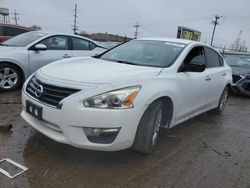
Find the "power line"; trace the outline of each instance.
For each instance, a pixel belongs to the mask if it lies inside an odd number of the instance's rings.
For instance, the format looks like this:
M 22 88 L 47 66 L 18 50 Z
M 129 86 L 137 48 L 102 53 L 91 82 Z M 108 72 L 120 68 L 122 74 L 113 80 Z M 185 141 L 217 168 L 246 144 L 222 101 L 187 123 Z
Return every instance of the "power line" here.
M 135 27 L 135 37 L 133 38 L 137 39 L 138 33 L 138 28 L 141 26 L 138 24 L 138 20 L 136 24 L 137 25 L 132 26 Z
M 73 29 L 72 29 L 74 32 L 74 34 L 77 34 L 78 27 L 77 24 L 77 4 L 75 4 L 74 13 L 73 27 Z
M 17 25 L 17 20 L 19 20 L 19 16 L 18 18 L 19 13 L 16 12 L 16 9 L 13 10 L 15 11 L 11 13 L 14 15 L 14 18 L 11 19 L 15 20 L 15 24 Z
M 214 36 L 216 27 L 219 23 L 218 22 L 219 19 L 223 17 L 222 16 L 216 15 L 214 16 L 215 20 L 211 22 L 215 25 L 214 26 L 211 39 L 211 45 L 210 43 L 211 47 L 213 44 Z

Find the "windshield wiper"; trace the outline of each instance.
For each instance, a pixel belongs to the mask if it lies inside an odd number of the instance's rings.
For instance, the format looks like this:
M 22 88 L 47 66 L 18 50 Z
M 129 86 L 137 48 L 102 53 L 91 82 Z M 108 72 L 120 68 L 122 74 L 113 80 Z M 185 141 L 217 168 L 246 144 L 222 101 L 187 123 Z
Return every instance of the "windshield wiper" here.
M 9 46 L 6 44 L 0 43 L 0 46 Z
M 134 65 L 138 65 L 138 64 L 126 61 L 119 60 L 117 61 L 116 62 L 124 64 Z
M 235 65 L 231 65 L 229 66 L 236 67 L 242 67 L 244 66 Z

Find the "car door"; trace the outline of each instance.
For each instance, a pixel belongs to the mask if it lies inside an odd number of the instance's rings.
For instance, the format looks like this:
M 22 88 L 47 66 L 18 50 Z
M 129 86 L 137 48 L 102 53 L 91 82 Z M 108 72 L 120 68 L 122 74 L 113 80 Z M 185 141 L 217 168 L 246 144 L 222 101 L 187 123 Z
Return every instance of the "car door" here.
M 206 108 L 207 104 L 207 93 L 209 92 L 206 83 L 207 73 L 206 69 L 202 72 L 194 72 L 186 71 L 182 68 L 186 64 L 192 63 L 201 64 L 205 64 L 205 58 L 204 47 L 200 46 L 197 46 L 192 49 L 188 54 L 185 59 L 178 72 L 177 75 L 176 83 L 178 87 L 178 109 L 176 109 L 176 121 L 181 121 L 188 118 L 197 112 L 201 111 L 202 109 Z
M 97 55 L 100 53 L 98 49 L 100 48 L 94 43 L 88 40 L 76 37 L 71 37 L 72 43 L 72 53 L 74 57 L 86 56 L 90 56 Z
M 217 52 L 211 48 L 207 47 L 205 47 L 206 65 L 207 66 L 206 70 L 208 74 L 207 81 L 207 85 L 210 91 L 207 96 L 208 100 L 208 102 L 211 106 L 219 102 L 218 101 L 227 82 L 225 81 L 227 74 L 228 74 L 223 65 L 223 60 Z
M 29 57 L 30 73 L 34 72 L 35 71 L 39 68 L 47 64 L 64 58 L 68 58 L 72 57 L 72 53 L 69 49 L 69 41 L 68 36 L 60 35 L 54 35 L 56 36 L 51 36 L 39 42 L 38 44 L 42 44 L 46 46 L 48 48 L 45 50 L 36 50 L 34 47 L 35 45 L 29 49 Z

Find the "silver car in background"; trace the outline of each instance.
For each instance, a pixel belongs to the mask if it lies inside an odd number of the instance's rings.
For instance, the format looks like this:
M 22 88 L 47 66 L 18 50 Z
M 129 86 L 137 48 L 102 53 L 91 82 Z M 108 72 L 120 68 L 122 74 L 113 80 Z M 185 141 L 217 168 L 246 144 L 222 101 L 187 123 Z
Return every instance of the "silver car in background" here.
M 106 49 L 90 39 L 76 35 L 65 34 L 57 33 L 50 34 L 45 32 L 36 31 L 30 32 L 19 35 L 6 41 L 0 45 L 0 91 L 8 91 L 17 89 L 21 85 L 25 79 L 39 68 L 51 62 L 65 58 L 85 56 L 92 56 L 97 55 L 105 51 Z

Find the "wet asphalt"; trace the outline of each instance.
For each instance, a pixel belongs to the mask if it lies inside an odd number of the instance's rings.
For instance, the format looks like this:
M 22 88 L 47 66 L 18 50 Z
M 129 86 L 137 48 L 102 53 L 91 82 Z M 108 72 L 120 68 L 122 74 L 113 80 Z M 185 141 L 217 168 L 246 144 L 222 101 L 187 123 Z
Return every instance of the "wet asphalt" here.
M 0 160 L 4 158 L 9 158 L 29 168 L 27 172 L 13 179 L 0 174 L 0 188 L 14 188 L 18 187 L 27 188 L 53 187 L 57 188 L 71 187 L 69 188 L 88 187 L 162 187 L 180 188 L 184 187 L 231 188 L 250 188 L 250 98 L 235 95 L 230 97 L 225 111 L 220 115 L 215 115 L 208 113 L 203 114 L 169 130 L 161 130 L 157 147 L 154 153 L 147 156 L 139 154 L 129 149 L 116 152 L 102 152 L 85 150 L 58 143 L 44 136 L 28 125 L 25 121 L 20 118 L 21 107 L 20 96 L 20 91 L 0 93 Z

